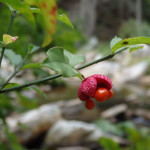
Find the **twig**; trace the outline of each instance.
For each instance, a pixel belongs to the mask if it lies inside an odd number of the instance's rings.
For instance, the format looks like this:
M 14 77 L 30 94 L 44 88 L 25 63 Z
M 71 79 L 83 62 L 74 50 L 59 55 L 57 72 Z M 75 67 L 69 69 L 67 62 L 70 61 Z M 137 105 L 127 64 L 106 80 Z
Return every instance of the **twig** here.
M 12 11 L 14 12 L 12 13 L 10 22 L 7 33 L 8 35 L 10 33 L 12 26 L 13 23 L 16 16 L 16 11 Z M 5 47 L 3 45 L 1 54 L 0 59 L 0 68 L 1 66 L 2 60 L 4 55 L 5 49 Z
M 0 67 L 1 69 L 1 65 L 4 54 L 5 48 L 6 47 L 2 47 L 2 50 L 0 60 Z
M 23 88 L 33 85 L 37 84 L 50 80 L 55 79 L 62 76 L 62 74 L 57 74 L 55 75 L 51 75 L 53 76 L 43 78 L 38 80 L 33 81 L 25 84 L 10 88 L 6 88 L 6 89 L 0 91 L 0 93 L 6 93 L 11 91 L 18 90 L 22 88 Z M 117 51 L 113 54 L 108 55 L 102 58 L 100 58 L 91 62 L 76 68 L 77 69 L 79 70 L 87 67 L 100 62 L 107 60 L 113 57 L 117 54 L 127 49 L 127 47 L 123 48 L 122 48 L 118 51 Z

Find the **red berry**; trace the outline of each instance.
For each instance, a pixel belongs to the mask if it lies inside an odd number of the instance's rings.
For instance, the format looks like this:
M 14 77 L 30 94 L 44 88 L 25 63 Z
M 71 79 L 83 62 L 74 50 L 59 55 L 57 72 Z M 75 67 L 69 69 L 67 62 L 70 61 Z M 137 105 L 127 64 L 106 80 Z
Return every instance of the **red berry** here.
M 102 87 L 100 88 L 98 88 L 94 96 L 95 99 L 100 102 L 105 101 L 108 97 L 109 93 L 107 89 Z
M 107 76 L 99 74 L 94 74 L 96 75 L 93 75 L 83 80 L 83 81 L 79 88 L 78 92 L 78 96 L 80 100 L 85 101 L 86 101 L 92 97 L 93 97 L 97 89 L 97 88 L 102 87 L 107 88 L 105 89 L 110 90 L 112 87 L 112 82 Z
M 109 93 L 107 99 L 110 99 L 113 95 L 113 91 L 111 90 L 109 90 Z
M 85 107 L 86 105 L 86 108 L 90 110 L 94 108 L 95 106 L 95 104 L 93 100 L 92 99 L 88 99 L 86 102 Z

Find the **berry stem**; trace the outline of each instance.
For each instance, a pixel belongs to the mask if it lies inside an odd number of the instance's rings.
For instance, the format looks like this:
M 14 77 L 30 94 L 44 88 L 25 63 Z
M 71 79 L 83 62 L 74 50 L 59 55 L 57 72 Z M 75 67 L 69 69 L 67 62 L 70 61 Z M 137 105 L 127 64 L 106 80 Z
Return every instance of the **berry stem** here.
M 78 69 L 74 69 L 78 72 L 79 72 L 78 77 L 83 81 L 85 78 L 83 74 L 81 74 L 81 73 Z

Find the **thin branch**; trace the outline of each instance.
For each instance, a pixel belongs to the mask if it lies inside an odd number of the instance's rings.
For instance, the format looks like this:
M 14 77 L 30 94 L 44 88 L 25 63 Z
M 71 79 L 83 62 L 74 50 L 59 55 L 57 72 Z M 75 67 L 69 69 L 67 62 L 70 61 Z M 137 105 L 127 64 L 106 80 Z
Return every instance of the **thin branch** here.
M 1 69 L 1 65 L 4 54 L 5 48 L 6 47 L 2 47 L 2 50 L 0 60 L 0 67 Z
M 62 74 L 55 74 L 57 75 L 53 75 L 49 77 L 47 77 L 37 80 L 21 85 L 14 87 L 10 88 L 6 88 L 6 89 L 0 91 L 0 93 L 6 93 L 11 91 L 18 90 L 22 88 L 23 88 L 33 85 L 37 84 L 50 80 L 55 79 L 62 76 Z M 113 57 L 117 54 L 127 49 L 126 47 L 124 48 L 122 48 L 114 53 L 115 54 L 111 54 L 98 59 L 86 64 L 76 68 L 77 69 L 79 70 L 87 67 L 100 62 L 107 60 Z
M 7 33 L 8 35 L 10 33 L 12 26 L 13 23 L 17 13 L 16 11 L 13 11 L 11 16 L 11 20 L 9 26 Z
M 10 22 L 7 33 L 8 35 L 10 33 L 12 26 L 13 23 L 16 16 L 16 11 L 12 11 L 14 12 L 12 13 Z M 3 45 L 1 54 L 0 59 L 0 67 L 1 69 L 1 65 L 4 54 L 5 51 L 5 47 Z

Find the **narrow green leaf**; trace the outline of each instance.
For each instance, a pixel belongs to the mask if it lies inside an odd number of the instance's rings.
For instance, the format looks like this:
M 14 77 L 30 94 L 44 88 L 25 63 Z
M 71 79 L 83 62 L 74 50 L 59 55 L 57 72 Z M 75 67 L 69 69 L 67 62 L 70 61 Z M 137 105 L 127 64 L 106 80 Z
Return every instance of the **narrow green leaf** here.
M 18 83 L 9 83 L 3 88 L 5 89 L 15 87 L 19 85 Z
M 25 69 L 38 68 L 42 67 L 41 64 L 42 63 L 29 63 L 31 64 L 27 64 L 22 67 L 21 66 L 21 70 Z
M 70 20 L 65 14 L 60 14 L 62 15 L 57 14 L 57 18 L 60 22 L 61 21 L 69 26 L 74 30 L 74 27 Z
M 130 47 L 129 52 L 132 52 L 136 50 L 141 49 L 144 47 L 142 46 L 134 45 L 136 46 Z
M 82 56 L 80 56 L 74 55 L 60 47 L 53 47 L 55 48 L 51 48 L 47 53 L 48 53 L 48 57 L 42 64 L 57 72 L 62 73 L 63 76 L 65 77 L 76 76 L 78 73 L 79 72 L 74 69 L 74 66 L 77 64 L 84 61 L 84 57 Z
M 48 100 L 48 98 L 46 94 L 38 88 L 35 86 L 31 86 L 33 87 L 29 87 L 34 90 L 45 98 L 45 100 Z
M 16 54 L 15 53 L 14 51 L 10 49 L 6 49 L 5 54 L 5 56 L 9 59 L 11 63 L 15 66 L 19 65 L 20 61 L 21 63 L 22 57 L 20 55 Z
M 24 108 L 28 109 L 32 109 L 37 107 L 37 100 L 35 99 L 30 99 L 27 97 L 22 95 L 21 92 L 16 92 L 17 95 L 20 101 L 20 103 Z
M 82 82 L 84 80 L 83 76 L 79 73 L 78 72 L 77 76 L 80 80 L 81 79 Z
M 133 37 L 135 38 L 131 38 L 125 39 L 120 41 L 112 47 L 112 53 L 113 53 L 119 49 L 120 48 L 132 45 L 141 44 L 150 44 L 150 38 L 148 37 Z
M 111 41 L 110 43 L 110 47 L 112 50 L 112 47 L 118 43 L 118 42 L 122 40 L 120 37 L 115 36 Z

